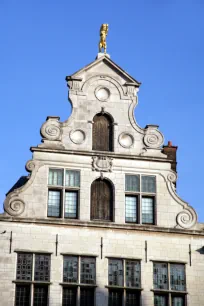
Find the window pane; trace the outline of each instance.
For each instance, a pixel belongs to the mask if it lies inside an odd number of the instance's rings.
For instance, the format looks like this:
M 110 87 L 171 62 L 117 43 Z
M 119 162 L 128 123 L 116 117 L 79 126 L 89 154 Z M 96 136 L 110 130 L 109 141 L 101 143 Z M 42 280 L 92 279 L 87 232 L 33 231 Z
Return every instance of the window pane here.
M 80 306 L 94 306 L 94 290 L 92 289 L 84 288 L 80 288 Z
M 78 192 L 72 191 L 68 191 L 66 192 L 65 193 L 65 202 L 64 207 L 65 211 L 64 216 L 66 218 L 71 218 L 76 219 L 77 217 L 77 208 Z
M 166 263 L 154 263 L 153 267 L 154 279 L 154 288 L 157 289 L 168 289 L 168 264 Z
M 116 290 L 118 291 L 114 290 L 109 290 L 109 306 L 122 306 L 123 302 L 123 295 L 122 291 Z
M 74 256 L 64 256 L 63 276 L 63 282 L 76 283 L 77 283 L 78 279 L 78 257 Z
M 139 293 L 132 291 L 127 291 L 126 294 L 126 306 L 139 306 L 140 304 L 140 293 Z
M 17 270 L 16 279 L 19 280 L 32 280 L 32 262 L 33 258 L 32 254 L 18 253 L 17 262 Z
M 50 281 L 50 255 L 38 254 L 36 254 L 35 257 L 35 271 L 34 280 L 37 281 Z
M 129 287 L 141 287 L 140 282 L 140 262 L 138 261 L 131 261 L 127 260 L 126 263 L 126 286 Z
M 156 193 L 156 177 L 154 176 L 142 176 L 142 192 Z
M 49 172 L 49 177 L 48 184 L 50 185 L 59 186 L 63 186 L 63 170 L 61 169 L 50 169 Z
M 154 298 L 154 306 L 168 306 L 167 296 L 159 295 L 155 295 Z
M 75 288 L 63 288 L 63 306 L 76 306 L 76 301 L 77 289 Z
M 41 286 L 35 285 L 34 287 L 34 291 L 33 306 L 47 306 L 48 304 L 48 286 Z
M 142 223 L 145 224 L 153 224 L 154 222 L 154 199 L 150 197 L 142 197 Z
M 135 196 L 127 196 L 125 197 L 126 207 L 126 212 L 125 221 L 128 222 L 132 222 L 136 223 L 137 221 L 137 197 Z
M 60 217 L 60 211 L 61 195 L 61 191 L 55 191 L 49 190 L 48 193 L 48 217 Z
M 172 306 L 184 306 L 185 305 L 184 302 L 184 297 L 172 297 Z
M 81 275 L 80 279 L 81 283 L 86 284 L 95 284 L 96 282 L 96 259 L 94 258 L 82 257 L 81 260 Z
M 22 285 L 16 285 L 16 293 L 15 302 L 15 306 L 29 306 L 30 304 L 30 286 Z
M 185 266 L 182 264 L 171 264 L 170 267 L 170 273 L 171 285 L 171 289 L 174 290 L 185 291 L 186 288 L 185 283 Z
M 126 175 L 125 178 L 125 190 L 128 191 L 132 191 L 139 192 L 140 186 L 140 182 L 139 175 Z
M 109 262 L 109 285 L 122 286 L 123 286 L 123 262 L 122 260 L 114 259 L 110 259 Z
M 72 187 L 79 187 L 80 185 L 80 172 L 78 171 L 70 170 L 66 170 L 65 182 L 65 186 Z

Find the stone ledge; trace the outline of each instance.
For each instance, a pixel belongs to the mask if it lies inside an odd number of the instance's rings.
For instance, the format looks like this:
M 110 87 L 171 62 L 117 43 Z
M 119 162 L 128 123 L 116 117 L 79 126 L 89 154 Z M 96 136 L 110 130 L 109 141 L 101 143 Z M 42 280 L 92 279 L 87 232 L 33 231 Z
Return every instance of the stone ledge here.
M 146 226 L 148 225 L 137 225 L 119 224 L 107 222 L 97 222 L 74 220 L 61 220 L 45 219 L 23 218 L 16 218 L 12 217 L 0 216 L 0 222 L 8 222 L 20 224 L 24 223 L 27 224 L 48 225 L 53 226 L 66 227 L 99 228 L 108 229 L 137 231 L 140 232 L 150 232 L 161 233 L 159 232 L 165 233 L 185 235 L 193 235 L 200 236 L 204 237 L 204 231 L 193 230 L 189 230 L 174 228 L 168 228 L 152 225 Z

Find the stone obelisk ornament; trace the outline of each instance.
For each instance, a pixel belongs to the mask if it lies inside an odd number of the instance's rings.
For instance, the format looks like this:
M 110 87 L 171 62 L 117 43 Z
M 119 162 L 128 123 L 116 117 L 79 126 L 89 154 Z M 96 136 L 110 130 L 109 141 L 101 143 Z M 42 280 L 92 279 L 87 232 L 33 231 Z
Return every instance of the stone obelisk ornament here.
M 107 24 L 102 24 L 100 30 L 100 37 L 99 48 L 99 52 L 102 52 L 102 49 L 104 49 L 104 53 L 106 53 L 107 45 L 106 41 L 106 37 L 108 32 L 109 25 Z

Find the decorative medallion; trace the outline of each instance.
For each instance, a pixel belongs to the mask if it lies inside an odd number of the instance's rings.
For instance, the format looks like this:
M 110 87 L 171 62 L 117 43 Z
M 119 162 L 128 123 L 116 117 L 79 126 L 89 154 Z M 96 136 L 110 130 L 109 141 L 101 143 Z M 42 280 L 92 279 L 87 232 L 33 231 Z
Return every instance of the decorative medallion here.
M 96 171 L 111 172 L 112 170 L 112 158 L 107 157 L 95 156 L 93 157 L 92 168 L 93 172 L 94 170 Z
M 73 143 L 78 144 L 82 144 L 85 140 L 86 136 L 84 131 L 79 129 L 75 130 L 74 130 L 70 132 L 70 138 Z
M 122 133 L 121 133 L 118 140 L 120 145 L 125 148 L 129 148 L 133 145 L 134 141 L 134 139 L 132 135 L 128 133 L 124 132 Z
M 7 213 L 12 216 L 18 216 L 22 214 L 24 212 L 25 208 L 25 202 L 20 198 L 19 198 L 18 194 L 12 193 L 9 195 L 8 195 L 4 203 L 4 208 Z
M 104 102 L 108 100 L 110 96 L 110 90 L 108 88 L 100 86 L 101 87 L 97 87 L 95 91 L 95 95 L 98 100 Z

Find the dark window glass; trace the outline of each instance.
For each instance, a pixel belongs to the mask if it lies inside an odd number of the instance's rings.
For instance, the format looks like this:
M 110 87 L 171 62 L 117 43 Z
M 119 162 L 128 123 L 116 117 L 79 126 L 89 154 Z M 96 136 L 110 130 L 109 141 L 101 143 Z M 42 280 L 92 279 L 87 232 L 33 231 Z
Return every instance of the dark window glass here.
M 17 258 L 17 270 L 16 279 L 19 280 L 31 280 L 32 278 L 32 266 L 33 256 L 32 254 L 24 253 L 18 253 Z
M 126 222 L 135 223 L 137 222 L 137 197 L 135 196 L 127 196 L 126 194 L 125 201 L 125 212 L 126 210 L 125 220 Z
M 64 211 L 65 209 L 64 216 L 66 218 L 70 218 L 75 219 L 77 218 L 78 196 L 78 192 L 76 191 L 67 191 L 65 192 L 65 196 Z
M 166 263 L 154 263 L 153 270 L 154 284 L 154 288 L 157 289 L 168 289 L 168 264 Z
M 92 134 L 93 132 L 92 137 L 93 147 L 92 145 L 93 150 L 104 151 L 112 151 L 112 142 L 113 136 L 112 125 L 112 121 L 109 116 L 108 116 L 105 114 L 97 114 L 93 119 Z
M 139 293 L 132 291 L 126 291 L 126 306 L 139 306 L 140 304 L 140 293 Z
M 65 186 L 72 187 L 79 187 L 80 185 L 80 172 L 75 170 L 66 170 L 65 181 Z
M 185 304 L 185 297 L 181 296 L 180 297 L 178 296 L 172 296 L 172 306 L 184 306 Z
M 153 224 L 154 222 L 154 198 L 152 197 L 142 197 L 142 223 L 145 224 Z
M 81 275 L 80 282 L 84 284 L 95 284 L 96 280 L 96 262 L 95 258 L 82 257 L 81 260 Z
M 49 185 L 58 186 L 63 186 L 63 170 L 61 169 L 50 169 L 49 172 L 49 178 L 48 183 Z
M 156 177 L 154 176 L 142 176 L 142 192 L 155 193 L 156 193 Z
M 78 257 L 74 256 L 64 256 L 63 276 L 63 282 L 76 283 L 77 283 L 78 279 Z
M 135 261 L 127 260 L 126 263 L 126 287 L 141 287 L 140 280 L 140 263 L 139 261 Z
M 123 286 L 123 261 L 118 259 L 110 259 L 109 262 L 109 285 L 122 286 Z
M 30 304 L 30 286 L 26 285 L 16 285 L 16 293 L 15 302 L 15 306 L 29 306 Z
M 46 286 L 35 285 L 34 288 L 34 289 L 33 306 L 47 306 L 48 304 L 48 287 Z
M 140 180 L 139 175 L 126 175 L 125 178 L 125 189 L 126 191 L 130 191 L 139 192 L 140 190 Z
M 50 255 L 38 254 L 36 254 L 35 257 L 35 271 L 34 280 L 37 281 L 50 281 Z
M 122 306 L 123 304 L 123 291 L 117 290 L 109 290 L 109 306 Z
M 113 217 L 113 190 L 112 186 L 110 182 L 104 179 L 103 180 L 99 179 L 97 179 L 92 183 L 91 188 L 91 219 L 102 220 L 112 221 Z
M 60 213 L 61 199 L 61 191 L 53 190 L 49 190 L 48 193 L 48 217 L 60 217 L 61 211 Z
M 155 295 L 154 298 L 154 306 L 168 306 L 168 303 L 167 296 L 163 295 Z
M 65 288 L 64 286 L 63 291 L 63 306 L 76 306 L 76 302 L 77 290 L 76 288 Z
M 171 264 L 170 267 L 170 278 L 171 290 L 185 291 L 186 290 L 185 281 L 185 265 L 181 264 Z
M 81 286 L 80 291 L 80 306 L 94 306 L 94 290 L 92 289 L 86 288 L 82 288 Z

